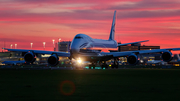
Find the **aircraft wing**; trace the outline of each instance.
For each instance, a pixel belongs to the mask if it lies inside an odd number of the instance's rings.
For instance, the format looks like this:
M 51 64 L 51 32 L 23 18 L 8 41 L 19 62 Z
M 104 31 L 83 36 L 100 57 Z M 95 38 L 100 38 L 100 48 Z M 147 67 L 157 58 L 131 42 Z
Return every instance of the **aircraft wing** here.
M 145 41 L 140 41 L 128 43 L 122 44 L 118 44 L 118 46 L 123 46 L 131 44 L 139 44 L 140 43 L 150 41 L 148 40 L 143 40 Z
M 169 48 L 165 49 L 158 49 L 146 50 L 142 50 L 132 51 L 120 52 L 116 52 L 104 53 L 104 52 L 101 54 L 108 55 L 113 55 L 113 57 L 121 57 L 130 55 L 134 53 L 135 54 L 140 54 L 153 53 L 159 53 L 169 51 L 176 51 L 180 50 L 180 48 Z
M 14 49 L 2 48 L 9 51 L 20 52 L 32 52 L 36 54 L 57 54 L 59 56 L 66 57 L 70 57 L 70 53 L 63 52 L 55 51 L 51 51 L 39 50 L 35 50 L 21 49 Z
M 4 64 L 19 64 L 17 63 L 21 64 L 19 63 L 25 63 L 24 59 L 23 61 L 5 61 L 1 63 Z

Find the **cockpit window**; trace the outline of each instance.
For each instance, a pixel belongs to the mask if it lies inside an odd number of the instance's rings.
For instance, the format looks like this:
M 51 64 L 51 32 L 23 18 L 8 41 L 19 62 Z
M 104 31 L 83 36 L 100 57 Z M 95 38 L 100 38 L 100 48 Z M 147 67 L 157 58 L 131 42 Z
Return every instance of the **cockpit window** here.
M 75 39 L 82 39 L 82 37 L 78 36 L 76 36 Z

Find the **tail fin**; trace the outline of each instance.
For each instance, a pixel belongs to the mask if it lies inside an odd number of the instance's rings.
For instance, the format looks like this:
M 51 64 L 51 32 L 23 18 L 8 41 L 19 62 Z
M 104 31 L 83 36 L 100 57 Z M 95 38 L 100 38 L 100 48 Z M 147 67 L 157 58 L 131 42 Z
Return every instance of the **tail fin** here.
M 116 11 L 114 11 L 114 14 L 112 24 L 110 33 L 109 40 L 114 40 L 115 29 L 115 25 L 116 15 Z

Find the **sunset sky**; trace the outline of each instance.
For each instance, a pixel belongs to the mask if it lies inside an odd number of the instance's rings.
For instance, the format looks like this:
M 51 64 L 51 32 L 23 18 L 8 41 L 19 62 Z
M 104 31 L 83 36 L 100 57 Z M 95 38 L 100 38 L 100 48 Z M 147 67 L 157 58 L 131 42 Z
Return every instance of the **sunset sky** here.
M 83 33 L 88 35 L 93 38 L 97 38 L 108 39 L 113 16 L 114 10 L 117 10 L 116 28 L 115 39 L 119 42 L 124 43 L 145 40 L 151 40 L 148 42 L 142 44 L 145 45 L 150 45 L 161 46 L 161 48 L 176 48 L 180 47 L 180 0 L 0 0 L 0 47 L 4 47 L 4 43 L 6 48 L 10 48 L 10 44 L 13 44 L 13 49 L 16 43 L 18 48 L 23 49 L 21 48 L 29 49 L 31 48 L 30 43 L 33 43 L 33 49 L 43 49 L 43 42 L 46 42 L 46 50 L 53 50 L 53 45 L 52 38 L 57 42 L 59 37 L 62 41 L 71 41 L 75 35 L 79 33 Z

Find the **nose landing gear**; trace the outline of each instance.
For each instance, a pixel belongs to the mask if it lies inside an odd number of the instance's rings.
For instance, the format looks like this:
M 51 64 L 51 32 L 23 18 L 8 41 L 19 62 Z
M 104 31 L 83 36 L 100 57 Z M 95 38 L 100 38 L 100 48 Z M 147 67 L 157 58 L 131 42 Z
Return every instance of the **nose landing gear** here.
M 93 61 L 91 65 L 89 65 L 89 69 L 92 69 L 92 66 L 94 70 L 95 68 L 96 64 L 95 66 L 96 62 L 95 64 Z

